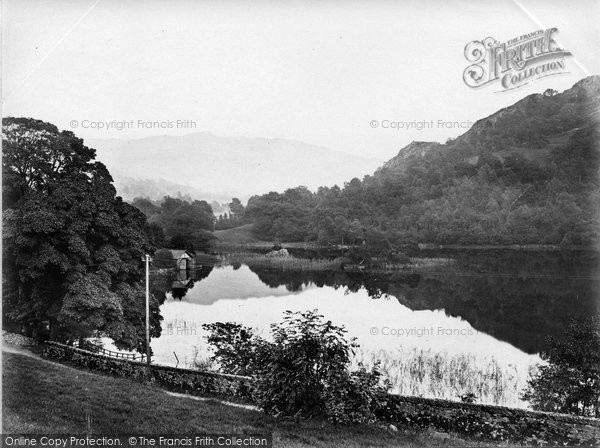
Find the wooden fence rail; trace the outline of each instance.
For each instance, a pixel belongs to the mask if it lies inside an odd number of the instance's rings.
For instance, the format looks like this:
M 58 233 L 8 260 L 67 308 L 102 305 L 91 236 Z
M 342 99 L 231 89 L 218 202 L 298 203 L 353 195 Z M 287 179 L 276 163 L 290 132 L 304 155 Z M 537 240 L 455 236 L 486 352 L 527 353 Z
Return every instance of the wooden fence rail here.
M 89 341 L 83 341 L 83 344 L 77 343 L 79 348 L 90 352 L 104 355 L 110 357 L 118 359 L 135 360 L 140 359 L 142 362 L 145 358 L 145 355 L 141 354 L 128 353 L 116 352 L 105 348 L 99 345 L 93 343 Z

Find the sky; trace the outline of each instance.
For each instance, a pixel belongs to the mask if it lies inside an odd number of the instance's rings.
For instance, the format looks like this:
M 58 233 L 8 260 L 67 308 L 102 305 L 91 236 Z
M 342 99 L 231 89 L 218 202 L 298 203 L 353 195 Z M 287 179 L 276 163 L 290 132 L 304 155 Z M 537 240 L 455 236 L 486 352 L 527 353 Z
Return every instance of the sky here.
M 600 74 L 600 2 L 596 1 L 436 1 L 252 1 L 158 1 L 63 0 L 3 0 L 2 5 L 2 116 L 26 116 L 48 121 L 83 138 L 134 138 L 205 131 L 216 135 L 291 139 L 385 161 L 412 140 L 439 141 L 465 133 L 471 123 L 530 94 L 550 88 L 562 91 L 590 74 Z M 463 50 L 470 41 L 492 37 L 502 42 L 550 26 L 559 28 L 559 44 L 574 55 L 566 59 L 566 73 L 535 81 L 520 89 L 501 93 L 499 84 L 472 89 L 464 83 L 463 72 L 469 64 Z M 391 123 L 415 123 L 411 128 L 391 129 Z M 127 122 L 129 126 L 117 130 L 117 122 Z M 419 131 L 417 122 L 430 123 Z

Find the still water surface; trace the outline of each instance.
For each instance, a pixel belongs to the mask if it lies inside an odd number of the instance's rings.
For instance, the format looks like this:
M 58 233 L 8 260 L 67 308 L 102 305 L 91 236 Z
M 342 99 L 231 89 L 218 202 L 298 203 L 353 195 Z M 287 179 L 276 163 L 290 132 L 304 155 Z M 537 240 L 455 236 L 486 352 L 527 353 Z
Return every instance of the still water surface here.
M 280 322 L 285 310 L 302 311 L 315 309 L 338 325 L 343 325 L 362 347 L 354 360 L 371 364 L 376 360 L 381 361 L 383 370 L 392 383 L 393 392 L 452 399 L 469 392 L 475 393 L 478 402 L 524 407 L 518 395 L 525 384 L 529 368 L 540 361 L 539 353 L 544 347 L 546 336 L 560 333 L 571 317 L 580 317 L 595 311 L 595 302 L 598 280 L 593 276 L 596 259 L 588 255 L 518 254 L 495 253 L 491 254 L 454 254 L 455 263 L 450 266 L 412 274 L 348 275 L 342 272 L 319 273 L 279 272 L 245 266 L 221 266 L 205 269 L 191 288 L 176 289 L 182 284 L 173 283 L 161 308 L 163 333 L 160 338 L 153 340 L 154 363 L 185 367 L 211 356 L 201 327 L 204 323 L 234 321 L 251 327 L 268 339 L 270 323 Z

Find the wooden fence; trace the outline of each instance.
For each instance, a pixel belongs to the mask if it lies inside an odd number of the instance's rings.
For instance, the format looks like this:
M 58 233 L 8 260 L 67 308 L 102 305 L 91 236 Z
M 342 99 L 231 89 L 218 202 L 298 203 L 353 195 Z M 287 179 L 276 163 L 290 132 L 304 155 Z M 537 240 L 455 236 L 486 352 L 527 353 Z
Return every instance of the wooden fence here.
M 118 359 L 133 360 L 137 360 L 144 361 L 145 355 L 141 354 L 129 353 L 118 352 L 107 349 L 97 344 L 95 344 L 89 341 L 83 341 L 83 343 L 79 343 L 77 344 L 79 348 L 93 353 L 99 354 L 113 358 Z

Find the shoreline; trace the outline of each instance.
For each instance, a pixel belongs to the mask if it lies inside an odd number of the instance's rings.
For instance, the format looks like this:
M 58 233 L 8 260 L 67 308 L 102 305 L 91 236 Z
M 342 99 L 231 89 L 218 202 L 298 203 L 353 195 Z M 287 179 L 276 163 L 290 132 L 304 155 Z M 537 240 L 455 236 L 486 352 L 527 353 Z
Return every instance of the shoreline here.
M 555 244 L 520 244 L 486 245 L 476 244 L 472 245 L 452 244 L 422 243 L 415 243 L 419 251 L 441 250 L 488 251 L 502 250 L 515 251 L 550 251 L 554 252 L 569 251 L 592 252 L 600 252 L 600 248 L 580 245 L 574 246 L 562 246 Z M 285 248 L 311 250 L 326 250 L 333 251 L 346 250 L 354 247 L 349 245 L 340 245 L 326 246 L 311 242 L 284 242 L 278 244 Z M 277 243 L 264 241 L 264 242 L 233 243 L 225 242 L 219 242 L 214 245 L 214 249 L 220 250 L 261 249 L 270 249 Z M 399 245 L 408 248 L 410 245 Z

